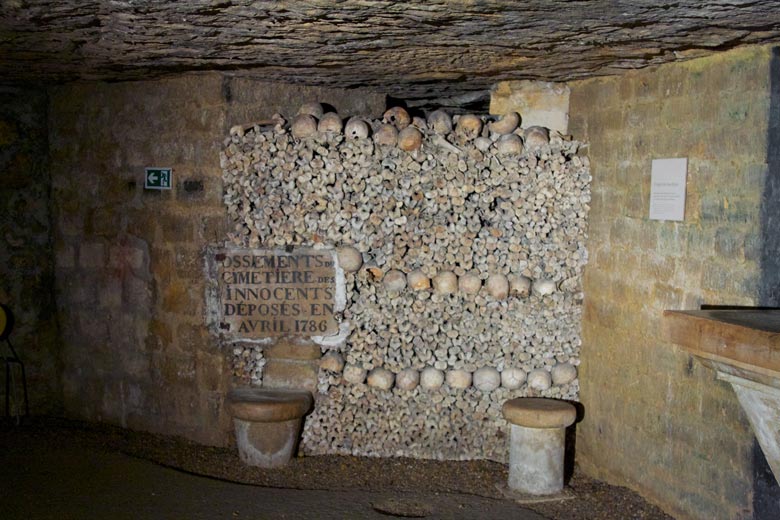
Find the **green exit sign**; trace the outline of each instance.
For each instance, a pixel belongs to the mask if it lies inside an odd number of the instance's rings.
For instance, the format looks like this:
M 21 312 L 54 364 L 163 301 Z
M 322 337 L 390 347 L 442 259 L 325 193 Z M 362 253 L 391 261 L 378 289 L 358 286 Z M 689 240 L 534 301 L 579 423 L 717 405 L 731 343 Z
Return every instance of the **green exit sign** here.
M 172 168 L 145 168 L 145 189 L 160 190 L 171 189 L 172 181 Z

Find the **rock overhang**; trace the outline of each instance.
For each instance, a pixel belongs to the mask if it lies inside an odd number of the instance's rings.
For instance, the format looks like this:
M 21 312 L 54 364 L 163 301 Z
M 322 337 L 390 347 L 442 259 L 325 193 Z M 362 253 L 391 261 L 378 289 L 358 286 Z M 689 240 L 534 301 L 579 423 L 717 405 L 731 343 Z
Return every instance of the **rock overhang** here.
M 0 18 L 0 72 L 7 82 L 63 82 L 81 79 L 130 80 L 157 78 L 190 71 L 217 71 L 271 81 L 343 88 L 368 87 L 419 106 L 464 106 L 487 103 L 488 89 L 498 81 L 525 79 L 547 81 L 568 81 L 694 57 L 746 44 L 776 42 L 780 36 L 780 10 L 775 2 L 719 1 L 640 2 L 535 0 L 520 3 L 451 1 L 393 2 L 383 0 L 279 2 L 196 1 L 186 2 L 118 1 L 36 1 L 6 0 Z

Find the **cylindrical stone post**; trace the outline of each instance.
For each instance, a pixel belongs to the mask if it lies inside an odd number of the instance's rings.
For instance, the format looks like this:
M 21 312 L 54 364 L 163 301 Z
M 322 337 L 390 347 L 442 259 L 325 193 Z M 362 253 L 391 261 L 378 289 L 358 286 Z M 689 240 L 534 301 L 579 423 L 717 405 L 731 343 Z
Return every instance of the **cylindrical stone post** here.
M 303 419 L 295 419 L 278 422 L 253 422 L 234 418 L 234 425 L 237 444 L 240 459 L 248 465 L 266 468 L 272 468 L 284 466 L 291 460 L 297 447 Z
M 534 495 L 545 495 L 559 493 L 563 488 L 564 457 L 565 449 L 565 428 L 576 420 L 576 410 L 573 405 L 564 401 L 540 398 L 517 398 L 504 403 L 503 410 L 504 416 L 511 425 L 508 486 L 511 490 Z
M 511 428 L 508 488 L 535 495 L 553 494 L 561 491 L 563 487 L 564 449 L 565 430 L 561 428 L 528 428 L 512 424 Z

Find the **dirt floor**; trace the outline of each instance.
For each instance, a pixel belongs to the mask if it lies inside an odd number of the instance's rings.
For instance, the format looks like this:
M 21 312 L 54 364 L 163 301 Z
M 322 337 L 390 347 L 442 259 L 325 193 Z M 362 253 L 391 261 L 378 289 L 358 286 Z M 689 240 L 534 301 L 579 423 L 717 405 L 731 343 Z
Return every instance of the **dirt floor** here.
M 25 446 L 67 446 L 125 454 L 189 473 L 251 485 L 292 490 L 317 490 L 394 493 L 398 496 L 426 494 L 457 494 L 494 499 L 507 500 L 502 491 L 507 479 L 507 469 L 503 464 L 487 461 L 433 461 L 399 458 L 392 459 L 336 456 L 301 457 L 285 468 L 270 470 L 249 467 L 241 463 L 234 448 L 204 447 L 179 438 L 126 430 L 112 426 L 49 418 L 31 418 L 19 426 L 4 424 L 0 428 L 0 446 L 19 448 Z M 565 490 L 570 499 L 522 505 L 547 518 L 564 520 L 631 519 L 666 519 L 670 517 L 628 489 L 608 485 L 584 476 L 576 468 Z M 392 511 L 392 502 L 384 505 Z

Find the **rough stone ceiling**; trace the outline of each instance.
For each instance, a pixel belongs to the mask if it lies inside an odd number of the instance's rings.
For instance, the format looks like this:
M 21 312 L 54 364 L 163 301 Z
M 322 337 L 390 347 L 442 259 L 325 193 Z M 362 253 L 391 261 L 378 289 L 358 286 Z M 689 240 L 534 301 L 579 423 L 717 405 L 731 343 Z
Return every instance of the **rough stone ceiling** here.
M 186 71 L 219 70 L 276 81 L 339 87 L 368 86 L 414 103 L 464 104 L 499 80 L 522 79 L 561 81 L 606 74 L 700 55 L 745 44 L 778 41 L 780 36 L 780 0 L 634 0 L 531 0 L 519 2 L 482 0 L 435 0 L 404 2 L 377 0 L 284 1 L 194 0 L 171 2 L 144 0 L 0 0 L 0 77 L 13 81 L 59 82 L 80 79 L 122 80 L 155 77 Z

